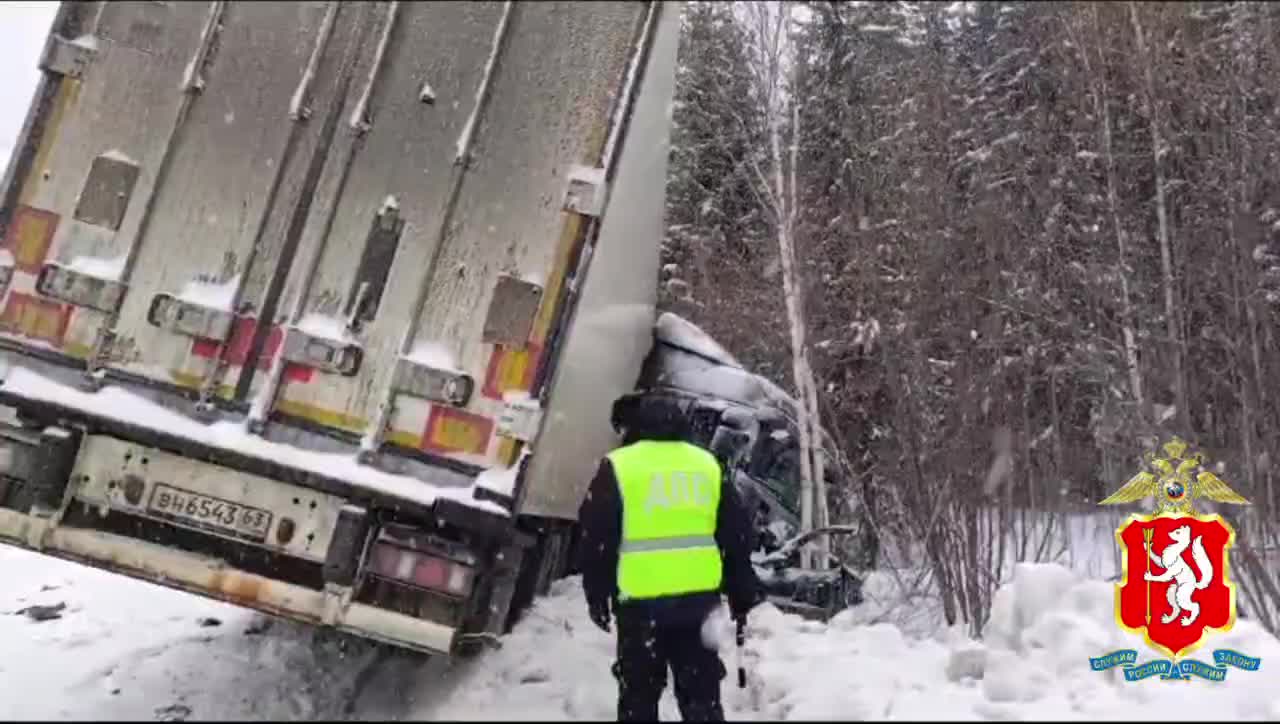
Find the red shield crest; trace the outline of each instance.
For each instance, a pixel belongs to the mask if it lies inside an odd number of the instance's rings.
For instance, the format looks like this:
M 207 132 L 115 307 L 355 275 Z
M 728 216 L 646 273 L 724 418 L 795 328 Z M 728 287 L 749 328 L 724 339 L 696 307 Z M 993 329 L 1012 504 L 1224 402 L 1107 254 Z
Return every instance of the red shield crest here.
M 1116 608 L 1117 623 L 1128 632 L 1142 635 L 1150 646 L 1173 659 L 1188 655 L 1200 647 L 1208 630 L 1227 631 L 1234 625 L 1236 618 L 1235 589 L 1228 576 L 1229 550 L 1235 539 L 1234 530 L 1219 516 L 1160 515 L 1156 516 L 1132 516 L 1116 531 L 1123 558 L 1123 579 L 1117 587 Z

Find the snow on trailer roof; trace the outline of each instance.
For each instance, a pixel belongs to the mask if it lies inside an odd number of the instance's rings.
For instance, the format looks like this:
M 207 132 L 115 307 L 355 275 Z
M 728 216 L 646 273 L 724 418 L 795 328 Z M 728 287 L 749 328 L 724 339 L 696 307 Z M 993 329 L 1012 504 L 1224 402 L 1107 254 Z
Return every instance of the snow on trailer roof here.
M 95 393 L 83 391 L 54 381 L 23 367 L 11 366 L 4 373 L 0 389 L 29 400 L 46 402 L 221 448 L 251 457 L 274 462 L 318 475 L 341 480 L 359 488 L 427 506 L 444 497 L 477 509 L 508 518 L 509 512 L 495 503 L 474 499 L 474 484 L 464 487 L 447 487 L 435 485 L 410 476 L 388 473 L 357 462 L 354 455 L 316 452 L 268 440 L 249 433 L 241 422 L 225 421 L 204 424 L 141 397 L 119 386 L 107 386 Z

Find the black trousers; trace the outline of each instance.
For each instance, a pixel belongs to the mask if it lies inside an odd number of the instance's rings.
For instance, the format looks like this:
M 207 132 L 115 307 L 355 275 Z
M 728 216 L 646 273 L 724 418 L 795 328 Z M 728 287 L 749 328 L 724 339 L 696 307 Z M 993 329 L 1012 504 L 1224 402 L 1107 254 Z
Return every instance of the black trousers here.
M 619 685 L 618 721 L 658 721 L 658 703 L 666 684 L 668 666 L 673 673 L 675 694 L 683 721 L 724 721 L 720 687 L 726 671 L 717 651 L 706 648 L 701 639 L 701 617 L 691 621 L 665 621 L 645 610 L 629 611 L 624 609 L 617 614 L 617 659 L 612 668 Z

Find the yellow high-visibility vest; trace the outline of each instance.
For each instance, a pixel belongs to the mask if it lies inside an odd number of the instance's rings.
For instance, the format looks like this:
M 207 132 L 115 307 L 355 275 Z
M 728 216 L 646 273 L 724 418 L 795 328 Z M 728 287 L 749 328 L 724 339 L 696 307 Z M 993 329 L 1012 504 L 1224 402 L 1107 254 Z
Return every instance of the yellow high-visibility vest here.
M 676 441 L 641 441 L 613 451 L 608 456 L 618 482 L 622 505 L 622 526 L 617 575 L 620 600 L 650 599 L 689 593 L 719 590 L 722 576 L 721 554 L 715 538 L 722 480 L 720 466 L 712 454 L 692 444 Z

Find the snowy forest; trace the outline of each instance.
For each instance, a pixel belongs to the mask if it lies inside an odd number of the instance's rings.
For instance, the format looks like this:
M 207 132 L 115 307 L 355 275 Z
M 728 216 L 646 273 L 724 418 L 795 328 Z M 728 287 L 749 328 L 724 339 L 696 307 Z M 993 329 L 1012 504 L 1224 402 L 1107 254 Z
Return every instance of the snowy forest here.
M 831 522 L 861 518 L 880 539 L 910 540 L 927 566 L 948 620 L 980 632 L 1007 560 L 1052 560 L 1051 530 L 1068 516 L 1087 515 L 1142 467 L 1142 453 L 1176 434 L 1191 443 L 1252 506 L 1217 506 L 1240 533 L 1232 560 L 1243 612 L 1274 632 L 1280 627 L 1276 476 L 1271 455 L 1280 442 L 1280 207 L 1280 115 L 1275 79 L 1280 76 L 1280 3 L 865 2 L 746 3 L 690 2 L 685 9 L 670 164 L 661 304 L 703 326 L 745 363 L 811 403 L 833 440 L 841 474 L 820 503 Z

